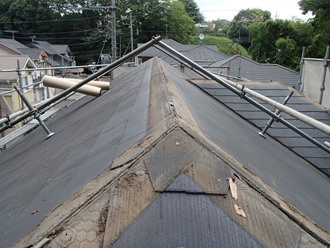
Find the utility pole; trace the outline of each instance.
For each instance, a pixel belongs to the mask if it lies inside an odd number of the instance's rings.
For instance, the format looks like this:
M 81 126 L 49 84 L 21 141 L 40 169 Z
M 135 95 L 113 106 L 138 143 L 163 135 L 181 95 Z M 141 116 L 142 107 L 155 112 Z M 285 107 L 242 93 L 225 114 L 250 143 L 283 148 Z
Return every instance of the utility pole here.
M 112 0 L 111 9 L 111 15 L 112 21 L 111 23 L 112 27 L 111 34 L 112 52 L 112 62 L 116 60 L 117 58 L 117 50 L 116 33 L 116 9 L 115 0 Z
M 127 9 L 126 13 L 129 13 L 130 23 L 130 38 L 131 42 L 130 40 L 131 46 L 131 51 L 135 50 L 134 49 L 133 40 L 133 31 L 132 16 L 132 11 L 131 9 Z
M 111 39 L 112 55 L 111 53 L 112 58 L 112 62 L 116 60 L 117 59 L 117 55 L 116 51 L 117 51 L 116 32 L 116 9 L 115 0 L 111 0 L 111 5 L 109 6 L 95 6 L 81 7 L 75 8 L 73 9 L 80 10 L 90 10 L 94 11 L 104 9 L 110 9 L 111 11 Z

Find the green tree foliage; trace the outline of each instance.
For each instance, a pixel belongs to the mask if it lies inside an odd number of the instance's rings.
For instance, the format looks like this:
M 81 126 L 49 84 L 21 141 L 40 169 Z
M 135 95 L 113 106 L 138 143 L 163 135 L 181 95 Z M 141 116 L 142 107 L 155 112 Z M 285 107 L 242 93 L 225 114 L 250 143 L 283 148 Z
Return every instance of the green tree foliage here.
M 0 3 L 0 30 L 15 30 L 19 32 L 31 33 L 36 32 L 45 32 L 50 29 L 52 29 L 52 20 L 54 16 L 52 11 L 48 7 L 47 3 L 45 1 L 25 0 L 2 0 Z
M 215 24 L 215 29 L 212 30 L 205 28 L 199 30 L 201 33 L 212 36 L 225 37 L 226 37 L 227 30 L 230 24 L 230 21 L 223 19 L 219 19 L 211 21 L 211 23 Z
M 302 47 L 311 45 L 314 30 L 311 24 L 303 22 L 299 20 L 271 20 L 255 23 L 250 25 L 248 30 L 251 44 L 249 52 L 253 59 L 259 62 L 268 63 L 277 63 L 290 68 L 294 69 L 298 68 Z
M 168 1 L 148 0 L 141 4 L 139 0 L 122 0 L 118 2 L 118 10 L 119 22 L 118 29 L 123 35 L 128 33 L 128 26 L 126 23 L 128 22 L 126 10 L 129 8 L 132 12 L 133 20 L 133 25 L 137 35 L 135 41 L 136 42 L 145 42 L 156 35 L 161 35 L 164 37 L 175 39 L 179 42 L 185 42 L 190 35 L 195 34 L 197 30 L 195 26 L 192 17 L 188 15 L 182 2 L 183 1 L 174 1 L 166 0 Z
M 187 14 L 183 4 L 181 1 L 175 1 L 171 3 L 171 6 L 168 15 L 168 38 L 171 38 L 181 43 L 185 43 L 189 42 L 190 36 L 193 35 L 197 34 L 197 29 L 194 24 L 194 20 Z
M 234 42 L 230 39 L 226 37 L 219 37 L 215 36 L 205 35 L 205 36 L 202 42 L 203 45 L 215 45 L 218 49 L 221 52 L 225 54 L 230 55 L 240 54 L 246 57 L 250 57 L 247 52 L 246 49 L 237 43 Z M 191 43 L 194 44 L 199 44 L 201 43 L 200 38 L 196 36 L 192 38 Z
M 314 57 L 324 57 L 326 46 L 330 46 L 330 1 L 326 0 L 300 0 L 299 4 L 304 14 L 311 12 L 315 17 L 310 21 L 314 27 L 316 32 L 313 37 L 312 36 L 313 41 L 308 50 L 309 54 Z
M 45 40 L 54 44 L 68 44 L 73 52 L 78 63 L 89 63 L 96 60 L 102 50 L 105 53 L 111 53 L 111 26 L 110 9 L 103 9 L 93 10 L 92 7 L 97 5 L 108 6 L 112 3 L 108 0 L 49 0 L 45 1 L 31 0 L 2 0 L 0 3 L 0 30 L 14 30 L 19 32 L 14 35 L 22 42 L 27 43 L 31 42 L 31 36 L 35 36 L 36 40 Z M 194 1 L 172 0 L 147 0 L 143 1 L 137 0 L 116 0 L 116 11 L 117 23 L 116 21 L 118 47 L 122 47 L 123 51 L 129 46 L 130 36 L 130 30 L 128 9 L 131 9 L 134 32 L 134 48 L 138 42 L 145 42 L 155 35 L 161 35 L 164 37 L 175 39 L 180 42 L 187 42 L 190 36 L 196 34 L 197 28 L 195 27 L 193 17 L 197 20 L 200 16 L 199 10 Z M 2 37 L 10 37 L 11 34 L 2 32 Z M 189 15 L 186 9 L 189 9 Z
M 198 6 L 194 0 L 180 0 L 184 5 L 186 11 L 189 16 L 192 17 L 195 23 L 200 23 L 204 22 L 204 16 L 202 15 Z
M 212 23 L 214 23 L 216 26 L 216 31 L 220 33 L 226 34 L 231 22 L 225 19 L 216 19 L 218 20 L 213 20 Z
M 254 23 L 263 22 L 270 19 L 271 18 L 271 14 L 269 11 L 265 11 L 260 9 L 244 9 L 246 10 L 241 10 L 234 18 L 230 24 L 228 28 L 227 33 L 228 37 L 234 40 L 236 40 L 245 47 L 248 47 L 250 44 L 248 37 L 248 26 Z

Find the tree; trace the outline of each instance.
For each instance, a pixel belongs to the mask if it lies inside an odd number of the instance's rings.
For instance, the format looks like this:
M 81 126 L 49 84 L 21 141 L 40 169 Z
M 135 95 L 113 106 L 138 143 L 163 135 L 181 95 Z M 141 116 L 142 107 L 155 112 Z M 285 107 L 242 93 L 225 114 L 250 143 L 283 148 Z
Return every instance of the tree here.
M 183 4 L 181 1 L 173 1 L 170 6 L 170 7 L 168 15 L 168 38 L 171 38 L 181 43 L 185 43 L 189 42 L 190 38 L 190 36 L 198 34 L 197 33 L 197 29 L 192 18 L 192 17 L 187 14 Z
M 118 2 L 118 16 L 120 16 L 120 20 L 121 25 L 119 25 L 118 30 L 124 34 L 128 32 L 124 31 L 129 29 L 123 24 L 127 21 L 127 14 L 125 13 L 128 7 L 132 10 L 133 22 L 134 29 L 139 31 L 134 42 L 147 42 L 152 36 L 159 35 L 174 39 L 180 42 L 187 42 L 189 35 L 194 34 L 196 30 L 193 19 L 188 15 L 182 2 L 177 0 L 177 1 L 164 0 L 166 1 L 150 0 L 145 1 L 142 5 L 139 0 L 123 0 Z
M 24 0 L 5 0 L 0 2 L 0 29 L 5 30 L 15 30 L 22 33 L 45 32 L 50 29 L 52 29 L 52 25 L 53 13 L 49 8 L 48 4 L 44 1 Z
M 219 37 L 215 36 L 205 35 L 205 36 L 202 42 L 205 45 L 215 45 L 218 49 L 221 52 L 225 54 L 230 55 L 240 54 L 246 57 L 250 57 L 247 52 L 246 49 L 237 43 L 234 42 L 230 39 L 226 37 Z M 191 41 L 192 44 L 198 44 L 201 42 L 200 41 L 199 37 L 195 36 Z
M 278 38 L 275 43 L 276 49 L 277 47 L 276 54 L 276 58 L 274 62 L 282 65 L 286 65 L 288 67 L 296 69 L 299 63 L 299 56 L 297 56 L 296 51 L 297 47 L 296 43 L 293 39 L 285 38 Z
M 330 1 L 326 0 L 300 0 L 299 4 L 304 14 L 308 12 L 312 12 L 315 17 L 310 21 L 315 28 L 316 32 L 313 38 L 313 42 L 309 48 L 308 52 L 309 52 L 310 56 L 317 57 L 324 57 L 325 48 L 330 45 Z
M 234 40 L 236 40 L 245 47 L 249 47 L 250 43 L 248 37 L 248 28 L 251 24 L 259 22 L 263 22 L 271 18 L 271 14 L 269 11 L 265 11 L 260 9 L 244 9 L 246 10 L 241 10 L 234 18 L 228 28 L 227 33 L 228 37 Z
M 249 52 L 253 59 L 259 62 L 268 63 L 278 63 L 282 65 L 296 70 L 299 64 L 301 52 L 303 47 L 309 47 L 311 44 L 314 31 L 313 27 L 308 23 L 304 23 L 299 20 L 271 20 L 264 22 L 255 23 L 250 25 L 248 30 L 251 43 L 249 50 Z
M 109 0 L 49 0 L 45 1 L 37 0 L 2 0 L 0 3 L 0 30 L 17 30 L 22 39 L 27 43 L 31 42 L 30 36 L 36 36 L 36 39 L 48 41 L 53 44 L 69 44 L 78 64 L 82 64 L 89 63 L 96 60 L 101 51 L 105 53 L 110 53 L 111 47 L 110 37 L 111 31 L 111 18 L 109 9 L 101 9 L 93 11 L 91 8 L 87 9 L 77 9 L 77 7 L 91 7 L 99 4 L 103 6 L 110 5 Z M 117 0 L 116 12 L 117 20 L 116 24 L 117 30 L 117 42 L 121 42 L 121 44 L 124 49 L 129 46 L 130 36 L 129 15 L 126 10 L 131 9 L 134 33 L 134 46 L 139 42 L 147 42 L 152 36 L 159 35 L 177 40 L 184 43 L 189 41 L 191 35 L 196 35 L 196 29 L 193 18 L 187 14 L 183 1 L 179 0 L 174 1 L 172 0 Z M 190 7 L 194 10 L 198 10 L 191 0 L 186 3 L 192 3 Z M 190 12 L 197 17 L 198 12 L 194 13 Z
M 193 19 L 195 23 L 202 23 L 204 21 L 204 17 L 200 12 L 200 10 L 198 6 L 194 0 L 180 0 L 184 5 L 186 11 L 189 16 Z

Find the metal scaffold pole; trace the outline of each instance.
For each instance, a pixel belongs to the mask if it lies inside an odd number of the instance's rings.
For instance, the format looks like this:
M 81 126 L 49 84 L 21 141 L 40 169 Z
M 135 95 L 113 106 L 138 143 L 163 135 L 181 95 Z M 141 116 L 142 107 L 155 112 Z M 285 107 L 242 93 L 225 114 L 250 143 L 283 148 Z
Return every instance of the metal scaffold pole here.
M 25 110 L 29 112 L 22 111 L 17 119 L 13 120 L 7 117 L 0 119 L 0 123 L 7 124 L 5 127 L 0 128 L 0 132 L 1 132 L 13 126 L 31 116 L 36 112 L 34 111 L 40 111 L 44 109 L 54 103 L 65 97 L 87 83 L 101 76 L 110 72 L 118 67 L 135 56 L 157 43 L 161 40 L 161 36 L 157 36 L 152 39 L 148 42 L 122 57 L 105 67 L 101 69 L 97 72 L 91 75 L 75 85 L 69 88 L 49 99 L 48 99 L 34 107 L 33 111 Z

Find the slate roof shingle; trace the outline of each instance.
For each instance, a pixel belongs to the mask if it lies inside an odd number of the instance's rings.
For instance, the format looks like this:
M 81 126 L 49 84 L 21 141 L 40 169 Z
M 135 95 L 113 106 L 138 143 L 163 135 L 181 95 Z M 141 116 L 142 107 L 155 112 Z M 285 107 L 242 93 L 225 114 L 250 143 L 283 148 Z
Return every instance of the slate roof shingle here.
M 277 64 L 270 64 L 258 63 L 240 55 L 235 55 L 225 60 L 218 61 L 209 66 L 212 67 L 228 67 L 229 69 L 228 75 L 236 77 L 241 77 L 247 79 L 251 81 L 266 82 L 279 82 L 284 83 L 296 89 L 299 81 L 299 73 L 284 67 Z

